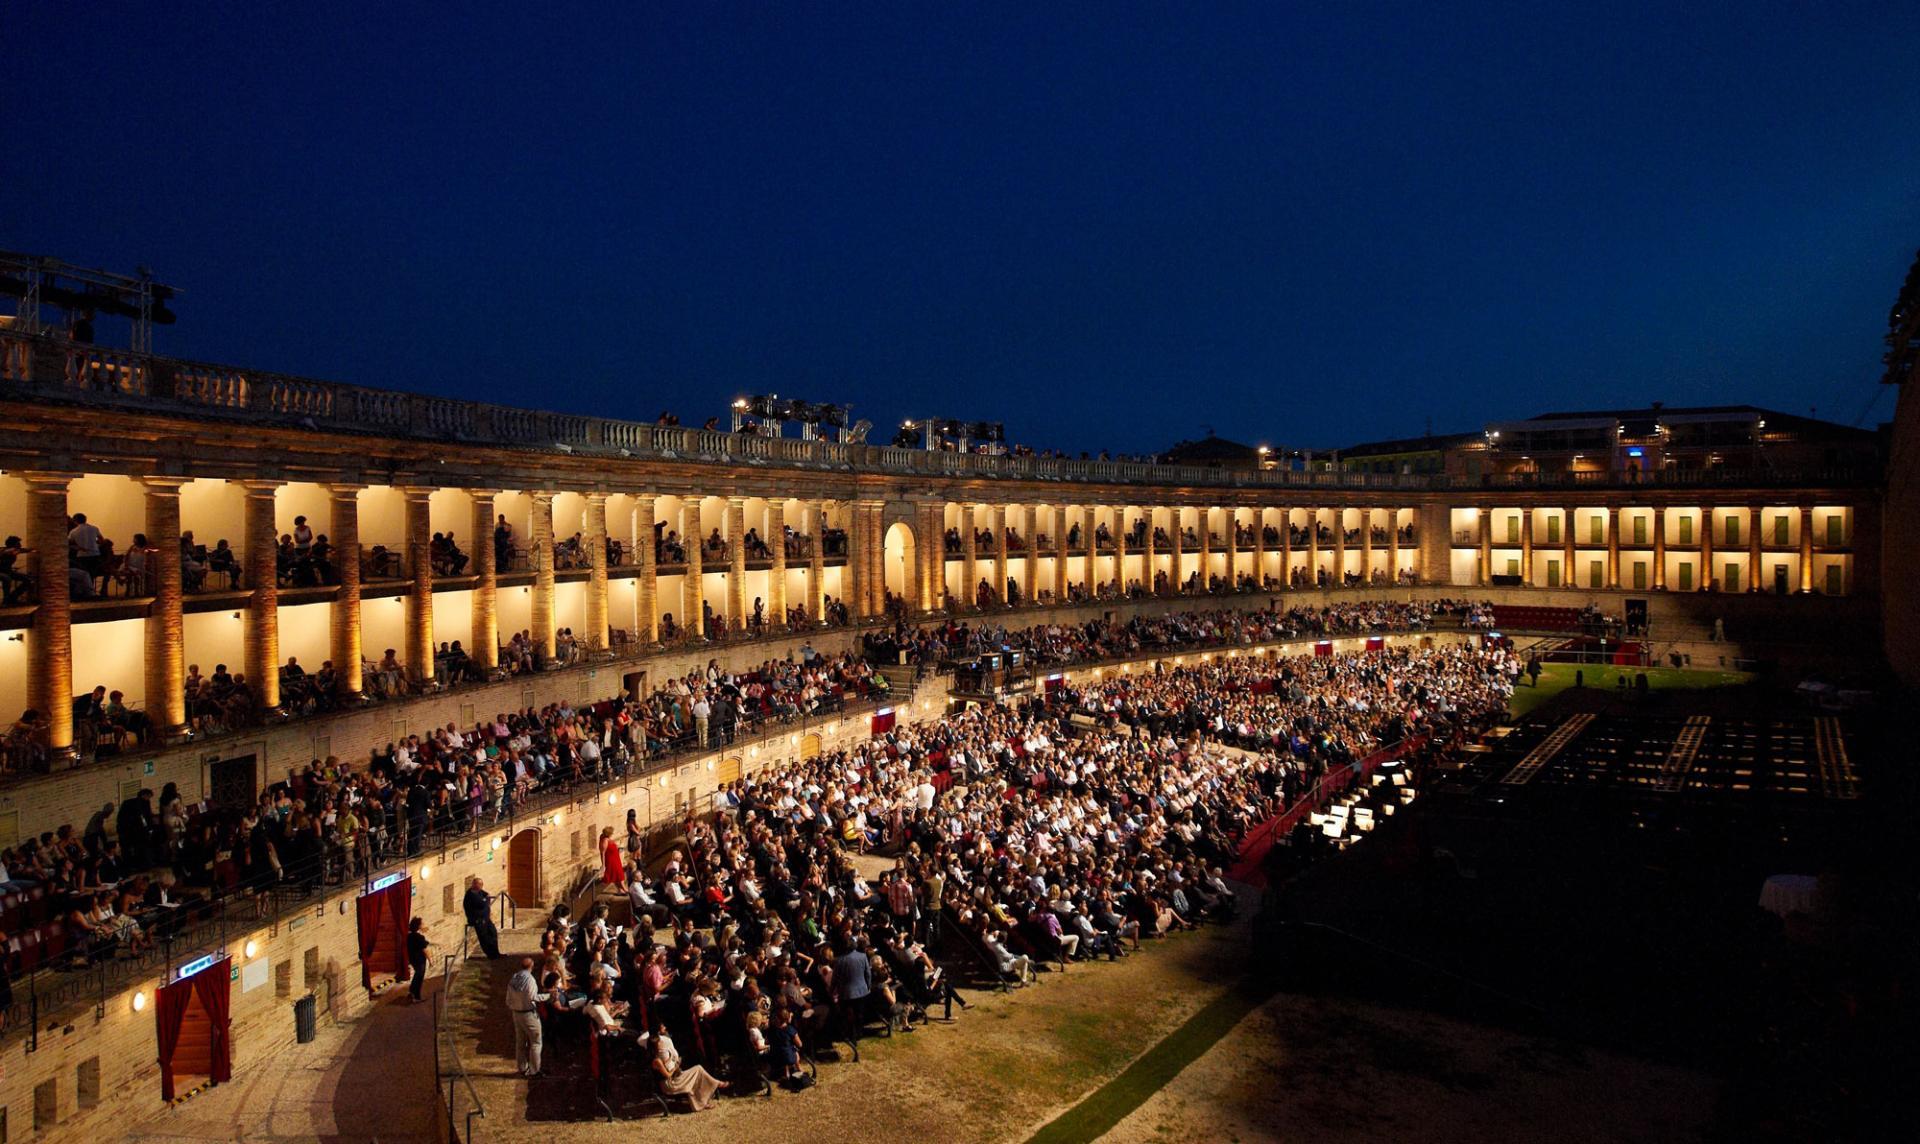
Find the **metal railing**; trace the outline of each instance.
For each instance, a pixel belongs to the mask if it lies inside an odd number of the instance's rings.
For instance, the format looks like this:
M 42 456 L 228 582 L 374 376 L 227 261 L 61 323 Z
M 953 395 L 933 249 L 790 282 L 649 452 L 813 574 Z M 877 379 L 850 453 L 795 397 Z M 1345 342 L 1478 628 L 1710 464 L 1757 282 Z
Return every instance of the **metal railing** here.
M 912 448 L 757 436 L 518 408 L 360 386 L 73 343 L 58 337 L 0 333 L 0 381 L 15 391 L 141 409 L 278 421 L 322 430 L 584 452 L 622 457 L 722 464 L 869 471 L 920 476 L 1204 487 L 1288 487 L 1366 490 L 1506 489 L 1628 485 L 1819 485 L 1876 483 L 1881 474 L 1851 470 L 1796 472 L 1697 470 L 1638 473 L 1526 473 L 1477 476 L 1330 471 L 1240 470 L 1143 462 L 941 452 Z
M 476 1144 L 474 1122 L 487 1116 L 484 1104 L 460 1055 L 458 1030 L 446 1017 L 446 1008 L 454 985 L 465 959 L 464 954 L 459 960 L 449 956 L 444 959 L 441 990 L 434 1000 L 434 1043 L 436 1100 L 445 1119 L 447 1139 L 467 1144 Z M 445 1085 L 444 1097 L 439 1093 L 442 1081 Z M 467 1101 L 462 1115 L 462 1093 Z M 464 1134 L 458 1131 L 464 1120 Z

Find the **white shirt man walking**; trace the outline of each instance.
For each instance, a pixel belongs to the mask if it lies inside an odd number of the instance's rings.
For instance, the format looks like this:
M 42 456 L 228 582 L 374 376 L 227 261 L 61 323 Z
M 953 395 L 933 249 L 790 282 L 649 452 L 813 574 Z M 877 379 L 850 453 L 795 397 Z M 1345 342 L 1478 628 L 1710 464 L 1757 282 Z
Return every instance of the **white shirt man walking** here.
M 533 972 L 534 960 L 530 957 L 521 958 L 520 968 L 509 980 L 505 998 L 513 1028 L 517 1065 L 523 1076 L 534 1077 L 541 1075 L 543 1040 L 538 1005 L 547 1000 L 549 995 L 538 992 Z

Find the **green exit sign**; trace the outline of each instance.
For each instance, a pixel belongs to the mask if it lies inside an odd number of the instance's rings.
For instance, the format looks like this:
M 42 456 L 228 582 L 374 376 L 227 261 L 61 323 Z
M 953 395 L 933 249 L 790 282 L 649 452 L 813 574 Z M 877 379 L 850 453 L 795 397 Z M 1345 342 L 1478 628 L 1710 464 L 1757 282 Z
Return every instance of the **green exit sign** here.
M 155 775 L 155 762 L 152 760 L 147 760 L 143 765 L 143 773 L 148 776 Z

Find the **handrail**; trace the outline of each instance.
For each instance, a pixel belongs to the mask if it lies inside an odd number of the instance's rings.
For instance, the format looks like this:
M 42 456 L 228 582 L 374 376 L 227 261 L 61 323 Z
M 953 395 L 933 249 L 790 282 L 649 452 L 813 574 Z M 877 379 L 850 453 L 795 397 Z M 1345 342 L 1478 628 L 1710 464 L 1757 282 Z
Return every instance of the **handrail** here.
M 0 384 L 63 399 L 147 410 L 274 420 L 309 429 L 679 461 L 869 471 L 908 475 L 1203 487 L 1433 490 L 1584 487 L 1624 485 L 1739 486 L 1877 483 L 1882 475 L 1872 471 L 1660 470 L 1644 473 L 1381 474 L 1358 471 L 1245 470 L 1144 462 L 936 452 L 891 446 L 756 436 L 506 406 L 361 386 L 74 343 L 56 336 L 0 332 Z
M 440 1045 L 443 1041 L 452 1059 L 454 1071 L 447 1075 L 448 1086 L 445 1101 L 448 1131 L 452 1135 L 456 1092 L 456 1082 L 465 1088 L 471 1107 L 467 1114 L 465 1136 L 460 1138 L 464 1144 L 474 1144 L 473 1122 L 477 1118 L 484 1119 L 486 1115 L 484 1104 L 459 1053 L 458 1039 L 445 1021 L 446 1004 L 459 969 L 456 959 L 450 955 L 444 959 L 441 990 L 434 1000 L 434 1031 L 436 1062 L 436 1089 L 439 1081 L 438 1057 Z

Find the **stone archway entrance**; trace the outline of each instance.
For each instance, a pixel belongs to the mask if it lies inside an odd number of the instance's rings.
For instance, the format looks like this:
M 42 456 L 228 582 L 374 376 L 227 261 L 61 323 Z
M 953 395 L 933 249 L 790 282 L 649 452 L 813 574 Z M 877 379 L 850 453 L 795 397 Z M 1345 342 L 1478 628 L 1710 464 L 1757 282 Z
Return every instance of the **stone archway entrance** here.
M 893 523 L 887 530 L 884 539 L 883 566 L 885 587 L 892 595 L 904 599 L 909 608 L 920 609 L 916 538 L 910 525 L 902 521 Z

